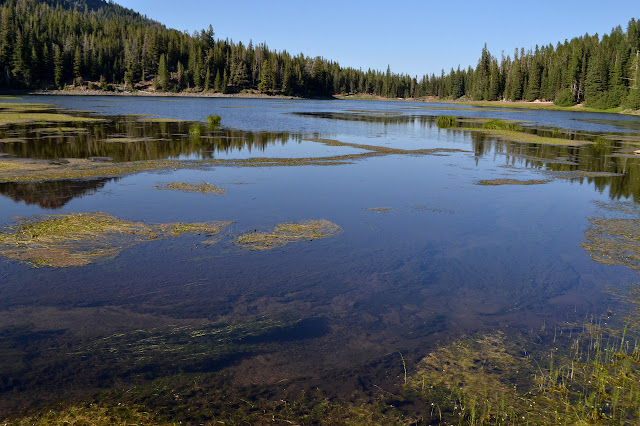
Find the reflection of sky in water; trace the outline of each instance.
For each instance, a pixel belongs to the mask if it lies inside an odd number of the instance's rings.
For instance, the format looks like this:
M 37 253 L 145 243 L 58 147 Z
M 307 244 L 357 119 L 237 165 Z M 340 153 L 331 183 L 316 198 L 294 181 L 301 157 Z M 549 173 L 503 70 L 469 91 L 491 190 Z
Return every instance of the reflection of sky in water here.
M 364 153 L 368 151 L 344 146 L 337 147 L 333 146 L 327 146 L 321 143 L 303 140 L 299 141 L 292 140 L 283 144 L 271 144 L 264 148 L 244 146 L 225 149 L 218 149 L 214 151 L 202 151 L 198 154 L 186 155 L 181 155 L 175 159 L 186 160 L 195 160 L 209 157 L 213 159 L 238 159 L 261 158 L 283 158 L 296 159 L 303 158 L 347 155 Z
M 330 101 L 263 99 L 140 97 L 133 98 L 101 96 L 92 97 L 70 96 L 26 96 L 23 101 L 59 104 L 69 109 L 95 111 L 107 114 L 150 114 L 165 118 L 189 120 L 203 120 L 209 115 L 220 114 L 224 126 L 238 129 L 256 131 L 275 131 L 286 130 L 296 132 L 322 132 L 351 134 L 361 132 L 362 128 L 352 123 L 344 123 L 310 117 L 301 117 L 290 113 L 294 112 L 350 112 L 354 110 L 373 111 L 389 111 L 407 115 L 451 115 L 463 117 L 478 117 L 528 121 L 543 126 L 598 132 L 617 132 L 630 130 L 614 124 L 596 123 L 587 120 L 605 120 L 640 121 L 638 117 L 615 114 L 557 111 L 500 109 L 488 107 L 477 107 L 454 105 L 451 111 L 440 109 L 448 104 L 424 104 L 409 102 L 343 101 Z M 421 109 L 414 106 L 434 107 L 438 109 Z

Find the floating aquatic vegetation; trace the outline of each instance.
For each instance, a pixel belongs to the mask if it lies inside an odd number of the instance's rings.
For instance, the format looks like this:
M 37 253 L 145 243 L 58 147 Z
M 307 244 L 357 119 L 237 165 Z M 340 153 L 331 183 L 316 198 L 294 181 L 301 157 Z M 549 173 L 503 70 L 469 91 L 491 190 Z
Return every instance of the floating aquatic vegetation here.
M 623 265 L 636 270 L 640 270 L 640 219 L 616 218 L 617 219 L 605 218 L 589 218 L 589 224 L 584 236 L 584 241 L 581 245 L 591 256 L 596 261 L 609 264 Z
M 0 182 L 26 182 L 111 177 L 115 177 L 147 171 L 164 169 L 195 168 L 205 167 L 214 165 L 221 166 L 267 167 L 304 166 L 312 165 L 327 166 L 350 164 L 351 160 L 379 155 L 377 152 L 329 157 L 305 158 L 261 158 L 239 159 L 220 159 L 193 161 L 169 160 L 149 160 L 109 163 L 94 161 L 97 157 L 90 159 L 70 159 L 62 161 L 43 161 L 4 159 L 0 158 Z
M 328 146 L 346 146 L 375 152 L 381 154 L 434 154 L 446 152 L 470 152 L 466 150 L 447 148 L 432 148 L 411 150 L 385 147 L 373 145 L 358 144 L 329 139 L 313 138 L 311 139 L 303 139 L 310 141 L 324 144 Z
M 452 411 L 453 416 L 470 419 L 470 424 L 484 424 L 490 420 L 509 423 L 518 419 L 518 413 L 523 409 L 523 402 L 513 388 L 518 382 L 509 374 L 525 367 L 524 361 L 506 350 L 507 346 L 502 332 L 491 335 L 479 336 L 473 339 L 457 342 L 441 348 L 425 357 L 419 365 L 417 373 L 408 381 L 408 388 L 415 390 L 435 403 L 438 411 Z
M 257 231 L 241 235 L 235 241 L 240 245 L 246 247 L 252 250 L 267 250 L 284 246 L 292 242 L 303 241 L 312 241 L 318 239 L 332 237 L 339 234 L 342 230 L 337 224 L 323 219 L 318 220 L 309 220 L 297 223 L 293 223 L 289 222 L 275 225 L 274 231 L 268 232 L 261 232 Z
M 551 174 L 555 177 L 570 179 L 581 178 L 596 178 L 601 177 L 605 178 L 616 177 L 622 177 L 626 175 L 622 173 L 608 172 L 592 171 L 580 170 L 574 171 L 561 171 L 555 172 L 551 171 L 547 172 Z
M 21 220 L 6 227 L 0 234 L 0 255 L 29 263 L 36 267 L 46 266 L 57 267 L 79 266 L 86 265 L 100 258 L 113 258 L 125 249 L 146 241 L 180 236 L 189 233 L 215 235 L 222 231 L 231 222 L 177 223 L 150 225 L 140 222 L 133 222 L 119 219 L 105 213 L 79 213 L 41 216 Z
M 389 207 L 373 207 L 371 208 L 367 208 L 367 210 L 377 212 L 389 212 L 396 211 L 396 209 Z
M 187 192 L 194 192 L 206 194 L 224 194 L 227 192 L 225 190 L 212 184 L 204 182 L 193 184 L 186 183 L 180 182 L 173 182 L 160 185 L 156 185 L 154 189 L 163 190 L 171 190 Z
M 545 184 L 550 182 L 550 180 L 534 180 L 536 179 L 529 180 L 507 179 L 494 179 L 490 180 L 478 180 L 477 185 L 495 186 L 502 185 L 532 185 Z

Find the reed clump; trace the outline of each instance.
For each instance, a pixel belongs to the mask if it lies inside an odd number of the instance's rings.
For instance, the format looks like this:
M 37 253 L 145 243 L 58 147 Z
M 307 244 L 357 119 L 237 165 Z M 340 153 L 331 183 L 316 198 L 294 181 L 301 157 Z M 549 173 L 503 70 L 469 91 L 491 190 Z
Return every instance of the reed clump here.
M 208 125 L 209 129 L 214 129 L 220 126 L 221 122 L 221 117 L 218 115 L 208 115 L 206 119 L 207 127 Z
M 445 116 L 438 116 L 436 120 L 436 123 L 439 128 L 447 128 L 455 126 L 457 121 L 456 117 L 447 115 L 443 115 Z

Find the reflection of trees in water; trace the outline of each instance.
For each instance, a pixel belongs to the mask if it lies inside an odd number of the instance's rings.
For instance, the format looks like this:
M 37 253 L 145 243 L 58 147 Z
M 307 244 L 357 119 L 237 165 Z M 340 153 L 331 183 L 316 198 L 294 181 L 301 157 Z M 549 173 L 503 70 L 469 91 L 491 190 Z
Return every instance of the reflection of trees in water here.
M 24 126 L 0 132 L 0 138 L 21 138 L 23 142 L 10 142 L 0 143 L 0 152 L 14 155 L 24 158 L 37 158 L 44 159 L 67 158 L 110 157 L 117 161 L 129 161 L 176 158 L 182 156 L 198 156 L 204 159 L 215 158 L 215 153 L 238 151 L 245 149 L 263 151 L 270 145 L 283 144 L 302 141 L 302 135 L 285 132 L 250 132 L 228 129 L 219 129 L 207 130 L 197 135 L 189 136 L 189 130 L 193 123 L 183 122 L 155 122 L 116 119 L 107 123 L 83 123 L 78 125 L 78 131 L 73 131 L 68 127 L 58 132 L 56 128 L 44 129 L 33 126 Z
M 491 136 L 474 132 L 470 132 L 474 151 L 477 159 L 499 153 L 505 155 L 505 163 L 535 169 L 558 172 L 560 176 L 582 183 L 586 182 L 594 185 L 599 192 L 609 191 L 610 198 L 615 199 L 633 197 L 635 201 L 640 201 L 640 160 L 623 156 L 612 156 L 625 148 L 620 143 L 614 142 L 603 144 L 592 144 L 580 146 L 567 146 L 543 144 L 518 143 L 501 140 Z M 583 176 L 577 172 L 600 173 L 613 173 L 625 176 Z M 583 133 L 575 133 L 576 138 L 586 138 Z
M 0 183 L 0 194 L 1 194 L 17 202 L 22 201 L 28 205 L 35 204 L 42 208 L 49 209 L 57 209 L 62 207 L 73 199 L 88 195 L 105 186 L 108 182 L 117 180 L 117 178 L 104 178 L 93 180 L 63 180 L 28 183 Z

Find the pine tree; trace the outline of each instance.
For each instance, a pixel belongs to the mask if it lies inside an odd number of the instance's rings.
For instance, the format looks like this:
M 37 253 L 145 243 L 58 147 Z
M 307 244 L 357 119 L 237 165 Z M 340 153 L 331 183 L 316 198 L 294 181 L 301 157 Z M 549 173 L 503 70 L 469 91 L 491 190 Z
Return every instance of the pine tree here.
M 156 77 L 158 86 L 161 91 L 167 91 L 169 88 L 169 75 L 167 67 L 166 58 L 165 54 L 161 54 L 158 67 L 158 72 Z
M 211 71 L 209 67 L 207 67 L 204 82 L 204 91 L 209 91 L 209 90 L 211 86 Z
M 61 50 L 56 43 L 54 46 L 54 81 L 57 88 L 62 89 L 64 80 L 64 62 Z
M 262 67 L 260 71 L 259 78 L 258 90 L 264 93 L 270 92 L 274 85 L 272 72 L 268 58 L 262 63 Z
M 81 71 L 82 59 L 80 48 L 79 46 L 76 46 L 74 53 L 73 62 L 73 72 L 74 82 L 80 80 L 82 75 Z
M 217 70 L 216 75 L 214 82 L 214 91 L 217 92 L 223 92 L 222 83 L 222 79 L 220 74 L 220 70 Z

